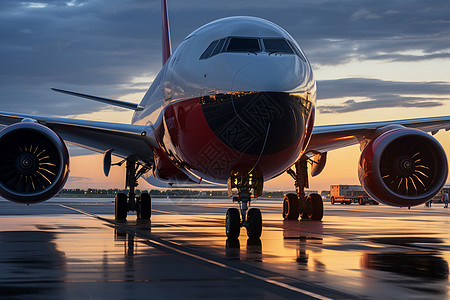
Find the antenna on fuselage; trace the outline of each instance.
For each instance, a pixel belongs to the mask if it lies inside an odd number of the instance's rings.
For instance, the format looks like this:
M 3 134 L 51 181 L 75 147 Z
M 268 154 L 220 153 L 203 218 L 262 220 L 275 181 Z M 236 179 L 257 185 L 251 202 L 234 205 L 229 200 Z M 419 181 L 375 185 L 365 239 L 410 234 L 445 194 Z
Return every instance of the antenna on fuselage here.
M 169 22 L 167 4 L 167 0 L 161 0 L 161 5 L 162 37 L 162 64 L 164 65 L 171 55 L 172 54 L 170 33 Z

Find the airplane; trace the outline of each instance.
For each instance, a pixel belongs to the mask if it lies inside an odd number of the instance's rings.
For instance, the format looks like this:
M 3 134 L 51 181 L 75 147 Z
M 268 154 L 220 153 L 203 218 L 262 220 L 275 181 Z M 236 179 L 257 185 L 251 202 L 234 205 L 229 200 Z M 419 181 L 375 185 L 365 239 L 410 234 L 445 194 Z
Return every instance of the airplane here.
M 319 194 L 304 195 L 309 184 L 308 165 L 312 176 L 318 176 L 325 166 L 328 151 L 360 143 L 359 179 L 366 192 L 377 201 L 391 206 L 410 207 L 426 203 L 444 186 L 448 173 L 448 164 L 445 151 L 432 135 L 441 129 L 450 130 L 450 116 L 323 126 L 314 126 L 316 106 L 316 83 L 310 63 L 300 46 L 285 30 L 273 23 L 259 18 L 242 16 L 223 18 L 204 25 L 188 35 L 172 54 L 167 4 L 166 0 L 161 0 L 162 24 L 162 68 L 139 104 L 53 88 L 55 91 L 96 101 L 134 111 L 131 124 L 104 122 L 6 112 L 0 112 L 0 124 L 4 126 L 0 133 L 0 195 L 8 200 L 27 204 L 45 201 L 59 192 L 67 181 L 69 174 L 69 156 L 66 143 L 77 145 L 104 154 L 104 174 L 108 176 L 111 166 L 126 164 L 126 187 L 130 192 L 117 194 L 115 201 L 115 220 L 125 221 L 129 211 L 136 211 L 138 219 L 147 220 L 151 219 L 151 196 L 147 193 L 136 195 L 135 189 L 141 177 L 154 186 L 161 187 L 227 188 L 229 197 L 240 207 L 229 208 L 226 213 L 225 231 L 228 238 L 235 239 L 239 237 L 241 228 L 245 227 L 250 238 L 260 238 L 262 231 L 262 216 L 259 208 L 249 207 L 253 200 L 262 194 L 264 182 L 286 172 L 292 176 L 297 191 L 283 196 L 282 213 L 284 219 L 295 219 L 323 220 L 323 201 Z M 112 155 L 122 159 L 119 163 L 112 163 Z

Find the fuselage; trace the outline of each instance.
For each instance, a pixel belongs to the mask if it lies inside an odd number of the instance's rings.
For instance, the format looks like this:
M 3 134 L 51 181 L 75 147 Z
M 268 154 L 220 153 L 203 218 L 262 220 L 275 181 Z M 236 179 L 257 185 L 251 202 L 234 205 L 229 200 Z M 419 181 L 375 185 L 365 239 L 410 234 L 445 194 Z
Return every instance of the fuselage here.
M 185 38 L 165 64 L 144 97 L 140 105 L 145 109 L 134 114 L 132 124 L 153 126 L 156 138 L 162 150 L 155 151 L 155 161 L 154 176 L 162 180 L 179 181 L 186 175 L 189 180 L 225 184 L 231 173 L 237 171 L 258 173 L 266 181 L 285 171 L 300 157 L 308 142 L 313 126 L 316 101 L 316 86 L 311 67 L 303 52 L 295 41 L 285 30 L 266 20 L 250 17 L 232 17 L 214 21 L 198 29 Z

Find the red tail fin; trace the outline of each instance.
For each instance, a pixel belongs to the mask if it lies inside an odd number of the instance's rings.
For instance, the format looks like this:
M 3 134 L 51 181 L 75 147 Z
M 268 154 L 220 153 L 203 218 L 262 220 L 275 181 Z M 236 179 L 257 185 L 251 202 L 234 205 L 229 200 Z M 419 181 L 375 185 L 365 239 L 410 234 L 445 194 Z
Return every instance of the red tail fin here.
M 162 25 L 162 60 L 163 66 L 165 63 L 171 55 L 172 52 L 171 47 L 170 31 L 169 27 L 169 23 L 167 5 L 167 1 L 165 0 L 161 0 Z

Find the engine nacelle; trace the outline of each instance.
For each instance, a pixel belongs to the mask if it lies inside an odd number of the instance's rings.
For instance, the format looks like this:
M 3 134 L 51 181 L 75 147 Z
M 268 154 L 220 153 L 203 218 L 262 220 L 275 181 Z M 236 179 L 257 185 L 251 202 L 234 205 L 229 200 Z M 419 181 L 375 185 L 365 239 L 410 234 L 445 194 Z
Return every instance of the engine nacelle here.
M 393 206 L 408 207 L 419 205 L 425 203 L 438 193 L 445 183 L 448 172 L 448 164 L 446 155 L 444 150 L 437 140 L 425 132 L 415 129 L 402 127 L 386 131 L 370 141 L 361 154 L 359 165 L 359 179 L 366 192 L 377 201 Z
M 67 180 L 69 172 L 69 156 L 66 146 L 61 138 L 53 131 L 47 127 L 34 122 L 21 122 L 9 126 L 0 131 L 0 195 L 5 198 L 12 201 L 22 203 L 34 203 L 44 201 L 52 197 L 59 192 Z

